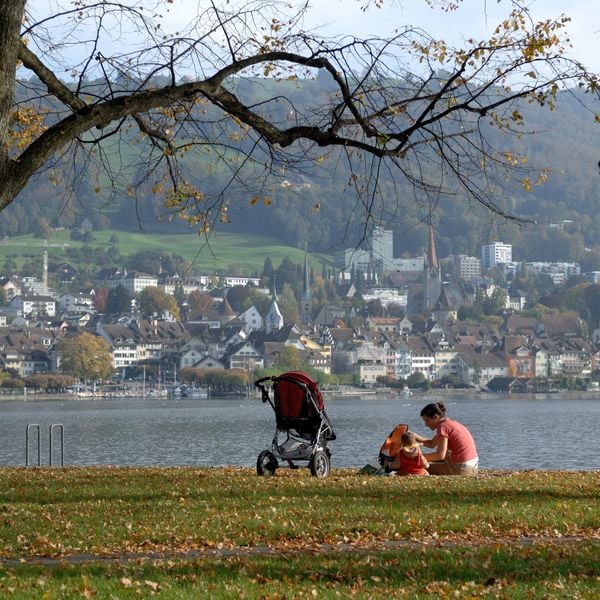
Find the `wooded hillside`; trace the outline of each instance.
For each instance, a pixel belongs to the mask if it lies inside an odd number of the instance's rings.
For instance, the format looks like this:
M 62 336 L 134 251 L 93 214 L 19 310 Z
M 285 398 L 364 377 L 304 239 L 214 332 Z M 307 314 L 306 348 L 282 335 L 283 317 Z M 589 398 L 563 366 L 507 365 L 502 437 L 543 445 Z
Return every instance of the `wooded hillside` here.
M 520 183 L 507 181 L 504 189 L 494 191 L 494 201 L 509 213 L 532 220 L 535 224 L 519 226 L 489 215 L 481 206 L 469 206 L 464 197 L 440 201 L 432 194 L 428 197 L 416 195 L 407 183 L 394 181 L 388 173 L 382 173 L 380 179 L 388 194 L 398 198 L 401 209 L 389 215 L 380 207 L 373 206 L 373 217 L 396 232 L 396 254 L 422 252 L 425 248 L 429 214 L 437 231 L 438 253 L 443 256 L 453 253 L 478 254 L 480 245 L 494 239 L 512 243 L 514 260 L 583 261 L 585 269 L 598 269 L 596 254 L 584 250 L 595 247 L 600 236 L 600 212 L 598 208 L 600 137 L 593 127 L 593 112 L 583 104 L 587 97 L 577 92 L 561 92 L 553 112 L 529 103 L 516 107 L 523 115 L 527 131 L 532 130 L 536 135 L 525 133 L 519 142 L 532 170 L 532 181 L 534 185 L 541 168 L 549 168 L 547 182 L 525 191 Z M 230 200 L 229 223 L 214 224 L 228 231 L 267 234 L 293 246 L 302 247 L 307 244 L 310 251 L 330 253 L 359 244 L 365 232 L 364 212 L 349 188 L 363 184 L 351 176 L 338 150 L 314 158 L 299 175 L 297 170 L 284 184 L 272 189 L 254 189 L 251 174 L 247 176 L 247 187 L 226 186 L 231 175 L 220 158 L 208 150 L 203 154 L 196 152 L 186 157 L 197 175 L 196 185 L 207 190 L 225 189 Z M 88 219 L 97 230 L 109 227 L 128 230 L 171 231 L 190 231 L 187 223 L 167 220 L 160 191 L 151 180 L 147 182 L 146 197 L 135 200 L 128 196 L 127 180 L 136 177 L 137 147 L 133 137 L 129 146 L 112 147 L 110 137 L 104 145 L 117 181 L 122 184 L 117 201 L 108 203 L 100 191 L 104 183 L 86 165 L 60 164 L 53 171 L 41 175 L 27 187 L 15 203 L 3 211 L 0 227 L 0 236 L 34 233 L 44 236 L 55 226 L 76 227 Z M 254 79 L 243 83 L 243 94 L 260 103 L 262 95 L 281 85 L 281 98 L 294 96 L 296 105 L 310 105 L 327 92 L 326 83 L 318 79 L 286 81 Z M 73 190 L 65 188 L 60 176 L 61 170 L 77 172 L 77 187 Z M 489 130 L 498 151 L 511 151 L 500 133 Z M 36 81 L 27 81 L 21 86 L 20 93 L 35 96 Z M 285 119 L 284 103 L 277 109 Z

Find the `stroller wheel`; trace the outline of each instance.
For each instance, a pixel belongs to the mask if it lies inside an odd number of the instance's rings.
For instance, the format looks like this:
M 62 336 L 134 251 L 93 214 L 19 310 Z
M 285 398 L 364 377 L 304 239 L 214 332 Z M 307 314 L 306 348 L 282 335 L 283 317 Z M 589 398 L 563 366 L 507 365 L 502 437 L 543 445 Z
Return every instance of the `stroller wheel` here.
M 310 461 L 309 465 L 310 469 L 312 475 L 319 478 L 324 478 L 329 474 L 330 468 L 330 457 L 327 452 L 322 450 L 317 450 L 314 454 Z
M 259 454 L 256 465 L 257 473 L 260 476 L 270 476 L 274 475 L 278 466 L 277 460 L 272 452 L 268 450 L 264 450 Z

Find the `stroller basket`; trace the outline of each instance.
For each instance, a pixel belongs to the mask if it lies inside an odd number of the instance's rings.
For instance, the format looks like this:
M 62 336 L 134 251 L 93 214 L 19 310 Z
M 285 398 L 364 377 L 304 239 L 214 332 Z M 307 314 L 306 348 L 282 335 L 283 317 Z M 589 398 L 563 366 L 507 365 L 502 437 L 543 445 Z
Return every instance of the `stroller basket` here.
M 259 456 L 257 463 L 257 471 L 260 475 L 273 474 L 279 465 L 279 460 L 283 460 L 292 468 L 296 468 L 294 461 L 307 461 L 313 475 L 324 477 L 329 473 L 331 452 L 328 447 L 328 442 L 334 440 L 336 436 L 325 411 L 323 398 L 316 381 L 302 371 L 291 371 L 278 376 L 273 376 L 260 379 L 254 383 L 261 390 L 263 402 L 270 404 L 275 413 L 276 429 L 270 450 L 264 450 Z M 270 389 L 274 395 L 271 399 Z

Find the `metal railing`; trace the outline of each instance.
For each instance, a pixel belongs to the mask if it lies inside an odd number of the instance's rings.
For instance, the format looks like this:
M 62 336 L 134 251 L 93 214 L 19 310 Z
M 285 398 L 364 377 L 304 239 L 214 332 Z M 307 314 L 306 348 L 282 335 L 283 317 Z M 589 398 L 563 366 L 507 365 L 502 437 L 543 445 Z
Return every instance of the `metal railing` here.
M 37 462 L 32 465 L 41 467 L 41 426 L 38 424 L 28 424 L 26 428 L 25 453 L 25 462 L 26 466 L 30 466 L 30 447 L 32 443 L 31 435 L 32 431 L 35 436 L 34 442 L 37 442 Z M 61 424 L 52 424 L 49 426 L 48 443 L 48 466 L 53 466 L 53 445 L 54 447 L 53 433 L 56 429 L 60 437 L 60 467 L 64 466 L 64 426 Z

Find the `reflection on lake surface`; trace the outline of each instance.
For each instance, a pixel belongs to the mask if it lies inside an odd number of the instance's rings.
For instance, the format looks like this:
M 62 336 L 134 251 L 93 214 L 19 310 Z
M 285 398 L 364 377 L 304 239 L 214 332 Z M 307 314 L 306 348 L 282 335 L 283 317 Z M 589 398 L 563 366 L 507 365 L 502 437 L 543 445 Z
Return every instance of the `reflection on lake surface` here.
M 124 399 L 102 400 L 0 401 L 0 466 L 25 466 L 26 429 L 29 424 L 40 424 L 42 464 L 48 464 L 48 437 L 50 425 L 57 423 L 64 426 L 64 465 L 171 466 L 253 466 L 260 450 L 269 447 L 275 426 L 274 414 L 270 406 L 254 398 L 185 399 Z M 337 435 L 337 440 L 332 443 L 332 467 L 358 467 L 375 458 L 383 441 L 396 423 L 405 422 L 415 431 L 424 435 L 431 433 L 422 423 L 419 412 L 426 403 L 440 400 L 446 402 L 448 416 L 464 423 L 472 432 L 478 447 L 481 467 L 489 469 L 547 469 L 600 470 L 600 455 L 596 452 L 598 432 L 600 428 L 600 400 L 597 396 L 562 398 L 557 394 L 538 398 L 522 397 L 505 398 L 487 395 L 464 397 L 453 395 L 442 397 L 420 396 L 416 397 L 378 396 L 326 398 L 327 411 Z M 35 434 L 29 444 L 30 461 L 37 463 L 37 442 Z M 53 462 L 59 465 L 58 434 L 54 429 Z

